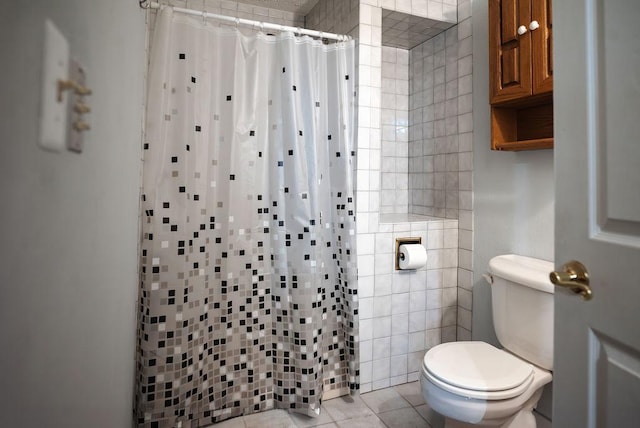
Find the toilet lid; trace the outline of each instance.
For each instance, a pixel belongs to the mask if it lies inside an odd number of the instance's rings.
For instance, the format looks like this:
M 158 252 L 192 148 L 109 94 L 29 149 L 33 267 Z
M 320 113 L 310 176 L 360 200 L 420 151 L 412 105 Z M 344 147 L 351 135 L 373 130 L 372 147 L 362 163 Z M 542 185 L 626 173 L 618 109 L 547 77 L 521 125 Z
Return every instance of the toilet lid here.
M 424 367 L 438 385 L 451 392 L 466 395 L 473 398 L 496 399 L 504 399 L 516 396 L 523 392 L 529 385 L 533 379 L 533 366 L 504 351 L 483 342 L 473 342 L 452 342 L 439 345 L 428 351 L 424 358 Z

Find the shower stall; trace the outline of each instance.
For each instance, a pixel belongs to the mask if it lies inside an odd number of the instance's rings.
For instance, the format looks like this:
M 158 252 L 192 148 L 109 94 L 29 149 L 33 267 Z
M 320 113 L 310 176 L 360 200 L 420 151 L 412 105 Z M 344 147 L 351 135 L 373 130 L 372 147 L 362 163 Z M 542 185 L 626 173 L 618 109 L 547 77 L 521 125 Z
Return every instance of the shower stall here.
M 138 346 L 137 415 L 140 426 L 202 426 L 231 417 L 279 407 L 311 415 L 319 413 L 321 399 L 358 390 L 358 310 L 356 272 L 355 202 L 352 177 L 355 155 L 354 41 L 347 39 L 330 44 L 286 31 L 275 34 L 219 26 L 208 20 L 214 16 L 194 17 L 180 9 L 162 7 L 155 22 L 148 79 L 147 117 L 143 167 L 141 259 Z

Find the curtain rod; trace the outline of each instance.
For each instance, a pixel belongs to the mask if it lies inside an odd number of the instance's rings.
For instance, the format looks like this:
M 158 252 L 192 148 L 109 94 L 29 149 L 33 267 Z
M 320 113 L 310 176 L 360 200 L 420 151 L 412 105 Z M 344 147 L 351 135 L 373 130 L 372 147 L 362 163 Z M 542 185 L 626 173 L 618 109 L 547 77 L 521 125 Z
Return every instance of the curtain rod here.
M 243 25 L 256 27 L 260 27 L 262 30 L 267 29 L 279 31 L 286 31 L 319 38 L 341 41 L 351 40 L 351 36 L 324 32 L 297 27 L 288 26 L 239 18 L 190 9 L 176 7 L 172 7 L 175 12 L 223 21 L 238 25 Z M 143 0 L 139 0 L 140 7 L 147 9 L 159 9 L 162 5 L 158 2 Z

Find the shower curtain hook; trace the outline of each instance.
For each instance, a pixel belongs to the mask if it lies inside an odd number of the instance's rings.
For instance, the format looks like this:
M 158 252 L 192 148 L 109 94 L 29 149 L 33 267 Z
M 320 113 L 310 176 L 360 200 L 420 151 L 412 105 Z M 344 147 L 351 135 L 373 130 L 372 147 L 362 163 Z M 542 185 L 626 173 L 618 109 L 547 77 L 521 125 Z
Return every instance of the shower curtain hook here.
M 236 30 L 237 29 L 240 23 L 240 19 L 241 18 L 237 17 L 235 19 Z
M 205 25 L 206 27 L 207 23 L 207 19 L 206 21 L 207 16 L 207 12 L 204 10 L 202 11 L 202 15 L 203 25 Z

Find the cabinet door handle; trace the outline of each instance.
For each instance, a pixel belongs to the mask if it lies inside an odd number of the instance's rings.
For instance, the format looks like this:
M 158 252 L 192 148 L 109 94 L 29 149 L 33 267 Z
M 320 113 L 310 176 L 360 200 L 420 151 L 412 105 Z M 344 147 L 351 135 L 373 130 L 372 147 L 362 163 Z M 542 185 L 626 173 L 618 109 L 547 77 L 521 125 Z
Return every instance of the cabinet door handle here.
M 538 21 L 534 20 L 529 24 L 529 28 L 532 32 L 533 31 L 539 28 L 539 24 Z
M 518 35 L 522 36 L 523 35 L 527 32 L 527 29 L 525 25 L 522 25 L 518 27 L 517 31 Z

